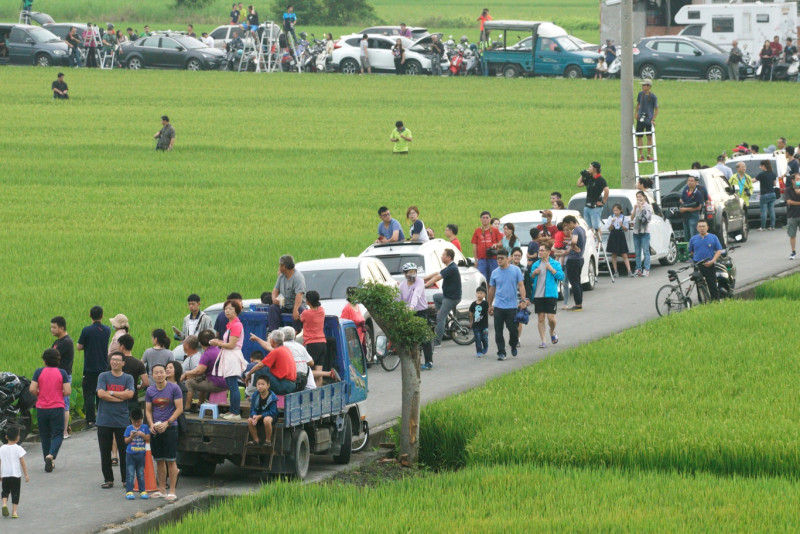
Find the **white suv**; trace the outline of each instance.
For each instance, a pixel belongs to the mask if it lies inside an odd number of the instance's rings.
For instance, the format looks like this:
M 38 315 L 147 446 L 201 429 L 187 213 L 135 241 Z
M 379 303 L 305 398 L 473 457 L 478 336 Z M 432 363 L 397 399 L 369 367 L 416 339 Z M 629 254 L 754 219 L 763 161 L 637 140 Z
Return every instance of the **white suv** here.
M 456 306 L 459 311 L 467 310 L 474 299 L 476 289 L 481 285 L 486 286 L 486 281 L 484 277 L 478 270 L 471 259 L 467 258 L 451 243 L 442 239 L 433 239 L 426 242 L 413 242 L 407 241 L 372 245 L 362 252 L 359 257 L 375 257 L 380 259 L 393 278 L 399 283 L 403 283 L 405 279 L 402 270 L 404 264 L 410 262 L 415 263 L 418 267 L 418 275 L 422 276 L 441 271 L 445 267 L 441 260 L 441 256 L 444 250 L 448 248 L 452 249 L 455 254 L 454 261 L 459 269 L 462 282 L 462 301 Z M 426 290 L 426 298 L 429 304 L 433 306 L 433 295 L 441 292 L 441 288 L 436 286 Z
M 403 37 L 379 35 L 368 35 L 369 60 L 372 71 L 395 73 L 394 59 L 391 50 L 399 38 L 405 49 L 405 74 L 412 75 L 431 74 L 431 60 L 428 48 L 431 42 L 431 36 L 427 35 L 415 41 Z M 334 69 L 344 74 L 356 74 L 360 72 L 360 43 L 362 35 L 354 34 L 341 37 L 335 44 L 335 48 L 332 55 L 331 64 Z M 449 66 L 446 56 L 441 57 L 441 71 L 445 73 Z

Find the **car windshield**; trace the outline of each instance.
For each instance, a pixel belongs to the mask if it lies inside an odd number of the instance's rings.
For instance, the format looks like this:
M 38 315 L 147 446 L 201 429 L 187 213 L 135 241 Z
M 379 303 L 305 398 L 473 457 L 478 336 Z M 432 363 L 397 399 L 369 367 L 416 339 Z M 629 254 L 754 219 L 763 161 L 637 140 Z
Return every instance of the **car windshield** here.
M 580 46 L 567 36 L 561 36 L 554 39 L 558 44 L 564 51 L 579 51 L 581 50 Z
M 682 190 L 687 184 L 688 175 L 678 175 L 680 176 L 660 177 L 659 183 L 662 196 L 673 194 L 680 194 Z
M 197 49 L 208 48 L 207 45 L 196 39 L 189 37 L 172 37 L 188 50 Z
M 307 291 L 314 290 L 319 293 L 321 299 L 345 299 L 347 288 L 357 286 L 360 280 L 359 269 L 353 269 L 335 270 L 303 270 L 302 272 L 305 279 Z
M 530 230 L 535 227 L 544 223 L 544 219 L 532 222 L 514 222 L 515 229 L 514 233 L 516 234 L 520 242 L 523 246 L 527 246 L 531 240 L 530 235 Z
M 699 46 L 699 48 L 703 49 L 708 52 L 718 53 L 723 54 L 728 54 L 717 45 L 707 40 L 700 38 L 696 38 L 692 41 Z
M 30 37 L 34 39 L 37 43 L 60 42 L 61 40 L 55 35 L 51 32 L 45 29 L 41 28 L 29 28 L 27 31 Z
M 389 272 L 393 275 L 398 275 L 402 274 L 402 266 L 406 263 L 414 263 L 419 267 L 424 268 L 424 258 L 422 255 L 414 254 L 406 254 L 402 255 L 382 255 L 376 256 L 382 261 Z
M 753 179 L 761 172 L 760 165 L 762 159 L 752 159 L 754 160 L 744 161 L 743 162 L 746 166 L 746 174 L 750 175 Z M 735 173 L 737 172 L 737 166 L 739 162 L 733 161 L 729 161 L 724 164 L 728 167 Z M 775 165 L 774 160 L 771 164 Z

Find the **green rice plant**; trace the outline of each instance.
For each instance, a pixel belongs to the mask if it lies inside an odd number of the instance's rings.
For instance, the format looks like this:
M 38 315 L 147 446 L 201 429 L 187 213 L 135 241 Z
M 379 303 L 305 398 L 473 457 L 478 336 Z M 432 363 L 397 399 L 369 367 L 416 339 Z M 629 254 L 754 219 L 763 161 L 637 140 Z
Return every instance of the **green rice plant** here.
M 758 285 L 755 289 L 755 298 L 760 299 L 768 299 L 783 298 L 795 301 L 800 299 L 800 273 L 796 273 L 789 276 L 774 280 Z
M 747 475 L 800 476 L 800 431 L 793 421 L 800 395 L 794 385 L 800 377 L 796 351 L 800 338 L 795 327 L 795 303 L 783 300 L 755 302 L 731 301 L 655 321 L 572 350 L 528 368 L 488 382 L 484 387 L 429 405 L 421 412 L 421 461 L 434 468 L 503 464 L 529 464 L 618 467 L 636 469 Z M 736 324 L 757 325 L 769 316 L 770 329 L 756 327 L 743 333 Z M 562 328 L 561 337 L 570 335 Z
M 200 531 L 215 534 L 241 532 L 242 525 L 267 525 L 266 529 L 336 533 L 356 529 L 366 532 L 482 533 L 487 532 L 777 532 L 796 531 L 800 526 L 796 511 L 800 501 L 800 490 L 794 481 L 776 478 L 715 477 L 705 473 L 695 475 L 598 468 L 585 469 L 521 466 L 475 466 L 456 472 L 390 481 L 368 488 L 334 483 L 303 485 L 279 481 L 265 486 L 258 493 L 225 501 L 204 512 L 194 512 L 176 523 L 159 529 L 159 534 L 168 534 Z

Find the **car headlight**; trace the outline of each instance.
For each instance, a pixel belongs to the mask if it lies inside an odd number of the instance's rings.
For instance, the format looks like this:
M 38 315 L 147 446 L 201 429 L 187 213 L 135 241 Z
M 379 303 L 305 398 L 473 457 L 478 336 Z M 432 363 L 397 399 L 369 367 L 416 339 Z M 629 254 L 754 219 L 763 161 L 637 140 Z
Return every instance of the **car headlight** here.
M 597 61 L 591 58 L 583 58 L 583 63 L 586 64 L 595 64 L 596 62 Z
M 54 50 L 53 53 L 57 56 L 65 56 L 66 54 L 66 52 L 62 50 Z
M 207 54 L 201 54 L 204 59 L 210 59 L 214 58 L 214 56 Z

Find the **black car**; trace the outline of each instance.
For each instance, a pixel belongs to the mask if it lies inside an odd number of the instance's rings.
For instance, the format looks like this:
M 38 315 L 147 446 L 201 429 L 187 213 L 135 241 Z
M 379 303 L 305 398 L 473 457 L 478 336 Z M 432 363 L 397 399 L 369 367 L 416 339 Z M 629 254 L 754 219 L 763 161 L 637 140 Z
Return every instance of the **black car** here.
M 211 48 L 197 39 L 179 34 L 160 34 L 140 39 L 134 42 L 121 45 L 118 58 L 121 63 L 131 69 L 154 68 L 172 68 L 193 70 L 212 69 L 218 68 L 224 58 L 225 54 L 222 50 Z
M 680 36 L 645 37 L 634 47 L 634 70 L 642 79 L 669 78 L 699 78 L 711 81 L 719 81 L 728 78 L 728 53 L 709 41 L 699 38 Z M 753 68 L 742 63 L 740 67 L 740 77 L 753 76 Z
M 659 175 L 658 182 L 661 198 L 661 208 L 664 216 L 672 225 L 676 238 L 680 241 L 685 241 L 682 216 L 679 210 L 681 194 L 689 176 L 694 176 L 707 197 L 701 220 L 705 220 L 709 226 L 709 232 L 717 235 L 723 247 L 727 247 L 730 235 L 741 235 L 741 242 L 746 241 L 748 236 L 748 226 L 746 222 L 746 213 L 741 200 L 719 170 L 712 168 L 708 169 L 668 172 Z

